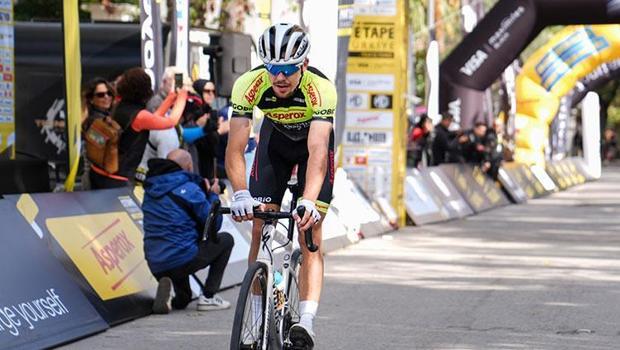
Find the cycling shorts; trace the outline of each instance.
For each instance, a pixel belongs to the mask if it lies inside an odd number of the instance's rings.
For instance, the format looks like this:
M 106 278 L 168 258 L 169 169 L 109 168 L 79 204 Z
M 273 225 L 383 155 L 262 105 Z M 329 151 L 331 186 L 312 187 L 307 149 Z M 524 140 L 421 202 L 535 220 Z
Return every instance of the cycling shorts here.
M 292 140 L 277 130 L 269 120 L 265 120 L 261 127 L 259 141 L 251 171 L 249 184 L 250 192 L 254 199 L 262 203 L 280 205 L 287 187 L 287 183 L 290 179 L 293 168 L 298 164 L 298 197 L 302 196 L 305 184 L 309 153 L 306 139 L 296 141 Z M 332 130 L 329 143 L 326 174 L 315 206 L 319 212 L 326 213 L 332 198 L 332 194 L 335 171 L 334 166 L 334 135 Z

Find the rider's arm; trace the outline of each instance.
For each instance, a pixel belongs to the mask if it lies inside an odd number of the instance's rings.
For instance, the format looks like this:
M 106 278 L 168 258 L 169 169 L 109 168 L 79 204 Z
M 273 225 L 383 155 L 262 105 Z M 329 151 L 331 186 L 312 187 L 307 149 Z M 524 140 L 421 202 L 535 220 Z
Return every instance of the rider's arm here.
M 332 130 L 337 100 L 337 94 L 334 85 L 325 79 L 320 79 L 316 81 L 316 90 L 307 90 L 308 100 L 313 109 L 313 117 L 310 127 L 308 137 L 308 147 L 309 155 L 307 168 L 305 176 L 306 181 L 303 198 L 315 202 L 319 195 L 327 169 L 327 161 L 330 138 Z M 321 94 L 316 93 L 320 90 Z
M 316 120 L 311 123 L 308 138 L 308 147 L 309 155 L 307 168 L 305 176 L 306 181 L 303 198 L 315 202 L 319 195 L 327 169 L 327 161 L 330 136 L 332 129 L 332 123 L 329 121 Z
M 246 174 L 246 167 L 244 153 L 249 138 L 251 127 L 249 118 L 241 117 L 233 117 L 230 121 L 230 126 L 229 137 L 225 157 L 225 166 L 228 177 L 231 182 L 234 191 L 244 190 L 247 189 Z
M 258 88 L 256 84 L 262 81 L 260 75 L 257 81 L 255 72 L 250 71 L 244 74 L 236 80 L 231 93 L 231 105 L 232 111 L 230 117 L 228 142 L 225 157 L 225 167 L 228 178 L 231 182 L 234 192 L 242 190 L 247 190 L 246 167 L 244 154 L 249 137 L 251 128 L 251 122 L 253 110 L 258 98 L 256 94 Z M 252 99 L 247 97 L 249 89 L 253 91 Z

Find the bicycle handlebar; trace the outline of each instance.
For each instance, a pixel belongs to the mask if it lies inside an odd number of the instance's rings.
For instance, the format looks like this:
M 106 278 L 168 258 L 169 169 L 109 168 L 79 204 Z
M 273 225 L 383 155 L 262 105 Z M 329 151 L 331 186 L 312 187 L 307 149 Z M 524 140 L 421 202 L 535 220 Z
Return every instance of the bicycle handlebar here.
M 217 233 L 214 226 L 216 213 L 221 214 L 231 214 L 230 208 L 226 207 L 221 207 L 221 202 L 217 200 L 212 203 L 208 218 L 206 221 L 204 230 L 208 235 L 208 239 L 216 243 L 218 242 Z M 292 219 L 292 213 L 288 212 L 276 212 L 254 211 L 253 216 L 256 218 L 264 220 Z M 316 252 L 319 248 L 313 241 L 312 232 L 312 228 L 305 231 L 305 242 L 306 246 L 310 252 Z M 297 209 L 297 212 L 300 217 L 303 217 L 305 213 L 305 208 L 302 207 Z

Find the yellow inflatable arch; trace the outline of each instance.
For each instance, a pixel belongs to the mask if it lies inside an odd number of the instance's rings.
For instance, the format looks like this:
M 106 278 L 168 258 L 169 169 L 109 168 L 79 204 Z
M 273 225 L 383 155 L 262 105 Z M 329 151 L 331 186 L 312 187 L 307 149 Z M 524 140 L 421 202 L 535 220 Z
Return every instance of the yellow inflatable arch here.
M 615 67 L 620 59 L 620 25 L 599 25 L 591 26 L 575 25 L 566 27 L 558 33 L 545 45 L 536 51 L 526 62 L 516 80 L 517 114 L 515 122 L 516 134 L 515 160 L 522 163 L 544 165 L 545 161 L 545 150 L 549 143 L 549 128 L 558 111 L 562 97 L 572 91 L 578 83 L 600 67 L 613 62 Z

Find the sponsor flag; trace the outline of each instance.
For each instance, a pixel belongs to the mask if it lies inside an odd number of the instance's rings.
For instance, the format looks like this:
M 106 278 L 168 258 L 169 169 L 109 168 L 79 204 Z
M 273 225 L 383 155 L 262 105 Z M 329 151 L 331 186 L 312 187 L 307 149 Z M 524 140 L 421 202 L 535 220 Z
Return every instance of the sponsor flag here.
M 160 0 L 144 0 L 140 2 L 141 45 L 142 66 L 151 79 L 153 91 L 157 91 L 159 87 L 159 82 L 163 73 L 163 57 L 162 34 L 162 29 L 160 11 Z

